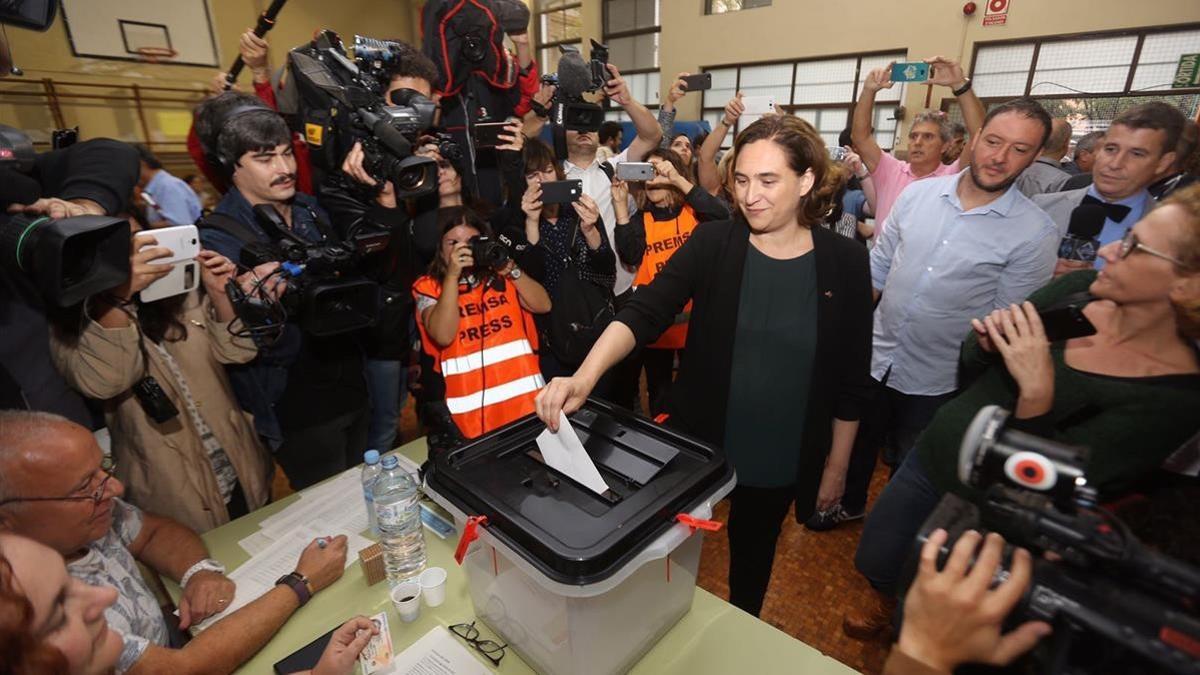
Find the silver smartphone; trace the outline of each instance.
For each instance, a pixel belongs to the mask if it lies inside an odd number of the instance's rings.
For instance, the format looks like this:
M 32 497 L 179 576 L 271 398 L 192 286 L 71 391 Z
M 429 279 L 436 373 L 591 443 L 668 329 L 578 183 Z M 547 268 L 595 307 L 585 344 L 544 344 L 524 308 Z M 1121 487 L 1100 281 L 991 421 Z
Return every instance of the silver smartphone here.
M 198 286 L 200 279 L 200 271 L 198 262 L 193 259 L 172 264 L 171 271 L 166 275 L 154 281 L 139 293 L 140 302 L 147 303 L 191 292 Z
M 624 162 L 616 165 L 615 175 L 617 179 L 625 181 L 646 181 L 654 178 L 655 174 L 654 166 L 648 162 Z

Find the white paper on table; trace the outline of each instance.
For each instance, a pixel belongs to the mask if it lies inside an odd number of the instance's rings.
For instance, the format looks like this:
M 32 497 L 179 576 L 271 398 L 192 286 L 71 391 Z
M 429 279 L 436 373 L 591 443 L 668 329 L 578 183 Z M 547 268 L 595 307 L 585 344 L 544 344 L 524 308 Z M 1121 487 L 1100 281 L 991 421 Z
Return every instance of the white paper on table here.
M 546 464 L 557 470 L 595 492 L 602 495 L 609 489 L 564 413 L 560 411 L 559 432 L 554 432 L 547 428 L 536 439 L 538 447 Z
M 346 564 L 347 568 L 357 560 L 357 552 L 372 543 L 356 533 L 334 533 L 321 529 L 321 524 L 309 524 L 294 529 L 275 541 L 264 550 L 227 575 L 235 584 L 235 595 L 229 606 L 222 612 L 210 617 L 196 626 L 196 632 L 203 631 L 216 621 L 248 604 L 273 588 L 277 579 L 293 571 L 303 550 L 317 537 L 335 534 L 346 534 L 348 538 Z
M 251 556 L 259 555 L 277 540 L 260 530 L 255 532 L 239 541 L 239 546 Z
M 396 675 L 493 675 L 491 671 L 472 655 L 466 646 L 445 627 L 437 626 L 427 633 L 416 642 L 394 658 L 391 672 Z

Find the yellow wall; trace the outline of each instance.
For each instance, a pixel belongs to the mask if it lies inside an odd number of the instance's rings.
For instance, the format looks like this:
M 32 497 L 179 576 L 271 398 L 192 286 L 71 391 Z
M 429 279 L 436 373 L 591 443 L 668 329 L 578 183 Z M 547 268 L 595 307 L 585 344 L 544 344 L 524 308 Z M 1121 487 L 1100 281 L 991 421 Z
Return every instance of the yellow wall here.
M 26 72 L 23 78 L 9 77 L 0 82 L 0 122 L 26 129 L 39 141 L 47 139 L 46 132 L 55 125 L 43 100 L 6 95 L 16 82 L 29 83 L 19 90 L 40 90 L 43 77 L 59 82 L 83 82 L 99 84 L 180 87 L 202 91 L 217 71 L 212 68 L 164 65 L 74 57 L 61 14 L 46 34 L 8 26 L 7 31 L 17 64 Z M 412 39 L 417 32 L 408 0 L 290 0 L 279 16 L 276 27 L 268 35 L 272 66 L 284 64 L 287 50 L 311 39 L 314 30 L 325 27 L 336 30 L 347 40 L 357 32 L 374 37 Z M 81 138 L 106 136 L 129 140 L 144 139 L 133 105 L 125 102 L 63 100 L 63 109 L 66 126 L 80 125 Z M 227 69 L 238 53 L 239 34 L 253 25 L 268 0 L 208 0 L 217 33 L 221 70 Z M 180 151 L 183 138 L 171 125 L 185 119 L 190 105 L 183 103 L 152 103 L 144 105 L 152 141 L 169 143 L 160 149 Z M 130 90 L 62 87 L 62 91 L 127 95 Z M 244 88 L 249 88 L 249 71 L 244 71 L 240 80 Z M 178 97 L 184 95 L 160 93 L 156 95 Z
M 1200 1 L 1186 0 L 1011 0 L 1006 26 L 981 26 L 986 0 L 976 0 L 978 8 L 972 17 L 964 17 L 962 10 L 965 0 L 839 0 L 831 3 L 802 0 L 775 0 L 772 6 L 722 15 L 704 16 L 700 0 L 661 0 L 661 22 L 660 63 L 663 73 L 694 71 L 704 66 L 800 58 L 905 48 L 912 60 L 941 55 L 956 58 L 968 69 L 975 42 L 1148 26 L 1169 25 L 1200 21 Z M 914 111 L 925 107 L 926 86 L 909 86 L 904 104 Z M 679 106 L 684 117 L 696 118 L 699 114 L 700 97 L 686 97 Z M 952 96 L 942 87 L 935 88 L 930 107 L 938 108 L 942 96 Z M 664 89 L 670 79 L 664 75 Z

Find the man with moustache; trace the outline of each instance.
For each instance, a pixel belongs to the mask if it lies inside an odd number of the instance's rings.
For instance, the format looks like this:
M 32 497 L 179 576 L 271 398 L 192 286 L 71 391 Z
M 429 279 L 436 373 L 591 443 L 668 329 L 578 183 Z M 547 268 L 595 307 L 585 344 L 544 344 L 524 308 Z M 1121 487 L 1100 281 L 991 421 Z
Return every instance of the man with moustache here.
M 108 623 L 123 639 L 116 673 L 229 673 L 253 656 L 312 595 L 333 583 L 343 575 L 347 538 L 340 536 L 310 543 L 300 556 L 294 572 L 277 581 L 275 587 L 212 625 L 181 648 L 170 648 L 168 623 L 155 596 L 144 581 L 137 563 L 179 583 L 181 595 L 178 607 L 179 628 L 185 630 L 211 616 L 224 612 L 234 600 L 235 584 L 224 575 L 224 566 L 210 558 L 205 544 L 196 533 L 171 519 L 145 512 L 121 500 L 125 487 L 112 475 L 113 467 L 88 429 L 51 413 L 0 410 L 0 529 L 35 540 L 61 554 L 71 576 L 91 585 L 116 588 L 117 600 L 103 612 Z
M 1178 108 L 1163 102 L 1151 102 L 1129 108 L 1118 115 L 1097 144 L 1092 172 L 1092 185 L 1063 192 L 1036 195 L 1032 200 L 1051 217 L 1057 225 L 1060 239 L 1067 234 L 1071 215 L 1075 208 L 1084 203 L 1098 204 L 1106 210 L 1106 219 L 1099 236 L 1100 246 L 1120 239 L 1150 208 L 1155 200 L 1147 188 L 1166 173 L 1176 161 L 1178 145 L 1187 120 Z M 1078 270 L 1104 266 L 1104 259 L 1098 255 L 1094 263 L 1059 259 L 1055 271 L 1056 276 Z
M 231 384 L 243 409 L 253 414 L 257 432 L 271 448 L 295 491 L 307 487 L 360 462 L 366 446 L 370 407 L 364 378 L 362 349 L 353 333 L 318 338 L 304 332 L 290 319 L 273 345 L 260 345 L 259 354 L 251 363 L 228 367 Z M 325 212 L 312 197 L 296 190 L 296 166 L 288 126 L 276 112 L 260 106 L 243 106 L 207 122 L 221 130 L 217 144 L 218 162 L 229 176 L 232 187 L 208 218 L 200 223 L 202 246 L 239 262 L 244 245 L 254 242 L 271 243 L 273 238 L 258 224 L 252 207 L 264 204 L 276 210 L 292 233 L 309 242 L 322 243 L 332 230 Z M 281 275 L 264 282 L 264 290 L 278 295 L 287 286 Z
M 959 347 L 971 319 L 1024 300 L 1029 293 L 1051 280 L 1060 235 L 1052 220 L 1014 186 L 1017 177 L 1036 160 L 1051 131 L 1051 118 L 1036 101 L 1018 98 L 992 109 L 964 152 L 970 168 L 956 174 L 913 182 L 899 197 L 887 219 L 884 232 L 870 256 L 874 294 L 881 299 L 875 313 L 871 373 L 876 383 L 876 396 L 860 426 L 847 478 L 847 487 L 836 513 L 808 522 L 811 529 L 823 530 L 864 515 L 867 488 L 878 450 L 889 437 L 890 463 L 897 467 L 935 412 L 955 391 Z

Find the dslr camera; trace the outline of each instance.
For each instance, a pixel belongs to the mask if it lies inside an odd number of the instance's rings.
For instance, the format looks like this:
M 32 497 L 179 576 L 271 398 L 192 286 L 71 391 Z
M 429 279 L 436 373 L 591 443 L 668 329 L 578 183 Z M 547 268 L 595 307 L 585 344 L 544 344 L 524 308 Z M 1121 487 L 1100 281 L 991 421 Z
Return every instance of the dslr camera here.
M 984 493 L 980 504 L 947 494 L 920 528 L 913 552 L 905 566 L 902 598 L 915 575 L 922 545 L 937 527 L 950 534 L 939 555 L 938 566 L 942 567 L 959 536 L 969 529 L 1000 532 L 1011 545 L 1006 546 L 1003 569 L 997 572 L 995 584 L 1007 578 L 1013 544 L 1028 549 L 1034 558 L 1031 586 L 1006 621 L 1014 625 L 1030 620 L 1043 620 L 1053 625 L 1053 636 L 1043 641 L 1033 653 L 1046 673 L 1200 673 L 1200 621 L 1197 617 L 1197 602 L 1200 598 L 1200 570 L 1144 547 L 1122 522 L 1096 505 L 1097 494 L 1084 473 L 1088 449 L 1061 444 L 1008 427 L 1009 413 L 995 405 L 980 410 L 965 434 L 959 451 L 958 476 L 963 484 Z
M 0 264 L 8 266 L 31 283 L 48 304 L 65 308 L 78 304 L 91 295 L 106 291 L 126 282 L 130 275 L 129 255 L 131 231 L 128 222 L 122 219 L 90 215 L 59 219 L 25 214 L 9 217 L 5 212 L 9 205 L 31 203 L 42 197 L 41 188 L 30 174 L 34 167 L 36 155 L 30 137 L 18 129 L 0 124 Z
M 356 141 L 361 143 L 364 156 L 364 167 L 378 182 L 391 181 L 400 200 L 432 193 L 437 188 L 437 165 L 434 160 L 412 155 L 418 134 L 432 126 L 437 104 L 414 90 L 397 90 L 385 101 L 383 75 L 387 65 L 402 56 L 406 48 L 398 43 L 356 36 L 350 59 L 339 36 L 331 30 L 323 30 L 310 44 L 291 50 L 289 64 L 296 92 L 295 111 L 288 111 L 299 132 L 305 135 L 313 162 L 326 172 L 340 172 L 343 159 Z

